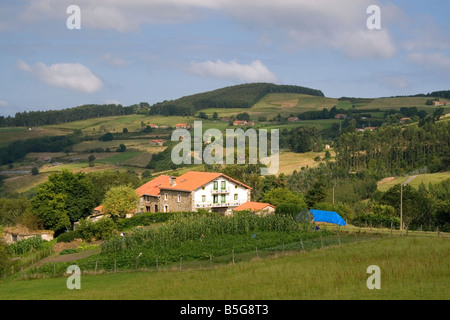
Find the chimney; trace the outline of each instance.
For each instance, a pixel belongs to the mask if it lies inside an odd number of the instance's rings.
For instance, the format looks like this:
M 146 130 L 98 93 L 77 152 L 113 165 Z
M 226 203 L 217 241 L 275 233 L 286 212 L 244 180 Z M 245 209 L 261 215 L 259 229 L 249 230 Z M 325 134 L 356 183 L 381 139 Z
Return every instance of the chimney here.
M 176 177 L 170 177 L 170 181 L 171 187 L 175 186 L 176 184 Z

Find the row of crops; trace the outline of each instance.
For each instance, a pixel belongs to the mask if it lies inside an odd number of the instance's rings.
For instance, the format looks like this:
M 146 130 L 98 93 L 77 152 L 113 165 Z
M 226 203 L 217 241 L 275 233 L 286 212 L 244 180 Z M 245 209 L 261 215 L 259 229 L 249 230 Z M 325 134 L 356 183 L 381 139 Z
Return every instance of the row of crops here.
M 172 265 L 180 262 L 197 261 L 208 261 L 226 256 L 231 260 L 237 255 L 249 252 L 275 251 L 290 248 L 294 243 L 297 247 L 309 240 L 323 236 L 324 231 L 318 232 L 313 230 L 310 225 L 300 225 L 291 217 L 280 215 L 259 216 L 246 213 L 241 213 L 229 217 L 216 214 L 187 214 L 175 215 L 166 223 L 158 227 L 151 227 L 146 229 L 136 228 L 125 236 L 115 236 L 104 242 L 101 246 L 101 253 L 76 261 L 82 271 L 95 271 L 104 270 L 108 271 L 129 270 L 140 268 L 154 268 L 159 266 Z M 72 262 L 63 264 L 50 264 L 40 267 L 40 273 L 53 274 L 63 273 Z

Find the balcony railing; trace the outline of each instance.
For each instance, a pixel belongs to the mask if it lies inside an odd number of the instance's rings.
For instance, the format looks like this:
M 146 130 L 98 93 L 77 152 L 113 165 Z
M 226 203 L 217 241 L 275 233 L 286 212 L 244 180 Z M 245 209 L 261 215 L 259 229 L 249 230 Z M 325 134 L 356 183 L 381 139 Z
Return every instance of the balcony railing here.
M 224 188 L 226 189 L 219 188 L 217 189 L 213 189 L 212 192 L 214 194 L 226 194 L 230 193 L 230 188 Z
M 222 202 L 216 203 L 212 203 L 208 202 L 210 203 L 199 203 L 195 204 L 195 207 L 198 208 L 205 208 L 224 207 L 232 207 L 241 205 L 241 203 L 239 202 L 230 202 L 220 203 Z

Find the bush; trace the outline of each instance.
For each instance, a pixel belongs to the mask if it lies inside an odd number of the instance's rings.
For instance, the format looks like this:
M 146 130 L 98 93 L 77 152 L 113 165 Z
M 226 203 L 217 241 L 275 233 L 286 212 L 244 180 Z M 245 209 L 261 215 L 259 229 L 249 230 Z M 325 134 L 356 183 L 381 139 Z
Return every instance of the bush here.
M 0 270 L 2 270 L 9 265 L 10 261 L 10 257 L 8 248 L 6 244 L 0 238 Z
M 160 212 L 156 213 L 139 213 L 130 218 L 124 218 L 120 219 L 116 222 L 118 230 L 122 230 L 131 228 L 139 226 L 148 226 L 154 223 L 165 222 L 172 218 L 175 213 L 163 213 Z
M 57 237 L 57 243 L 64 242 L 64 243 L 68 243 L 73 241 L 76 239 L 81 238 L 81 233 L 77 230 L 73 231 L 71 231 L 63 233 Z
M 93 239 L 101 240 L 105 240 L 111 237 L 116 226 L 115 222 L 110 218 L 102 218 L 96 222 L 93 222 L 89 220 L 83 219 L 80 220 L 78 231 L 81 235 L 81 239 L 89 241 Z
M 297 204 L 293 203 L 280 203 L 276 208 L 276 209 L 275 213 L 279 215 L 286 215 L 294 217 L 298 214 L 299 214 L 303 207 Z

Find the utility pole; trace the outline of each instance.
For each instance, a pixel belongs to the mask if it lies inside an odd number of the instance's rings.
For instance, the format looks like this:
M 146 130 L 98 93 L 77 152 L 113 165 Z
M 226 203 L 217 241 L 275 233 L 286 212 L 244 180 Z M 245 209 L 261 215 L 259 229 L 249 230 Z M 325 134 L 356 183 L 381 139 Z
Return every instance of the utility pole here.
M 403 221 L 402 217 L 403 213 L 403 183 L 401 183 L 401 189 L 400 210 L 400 230 L 403 231 Z

